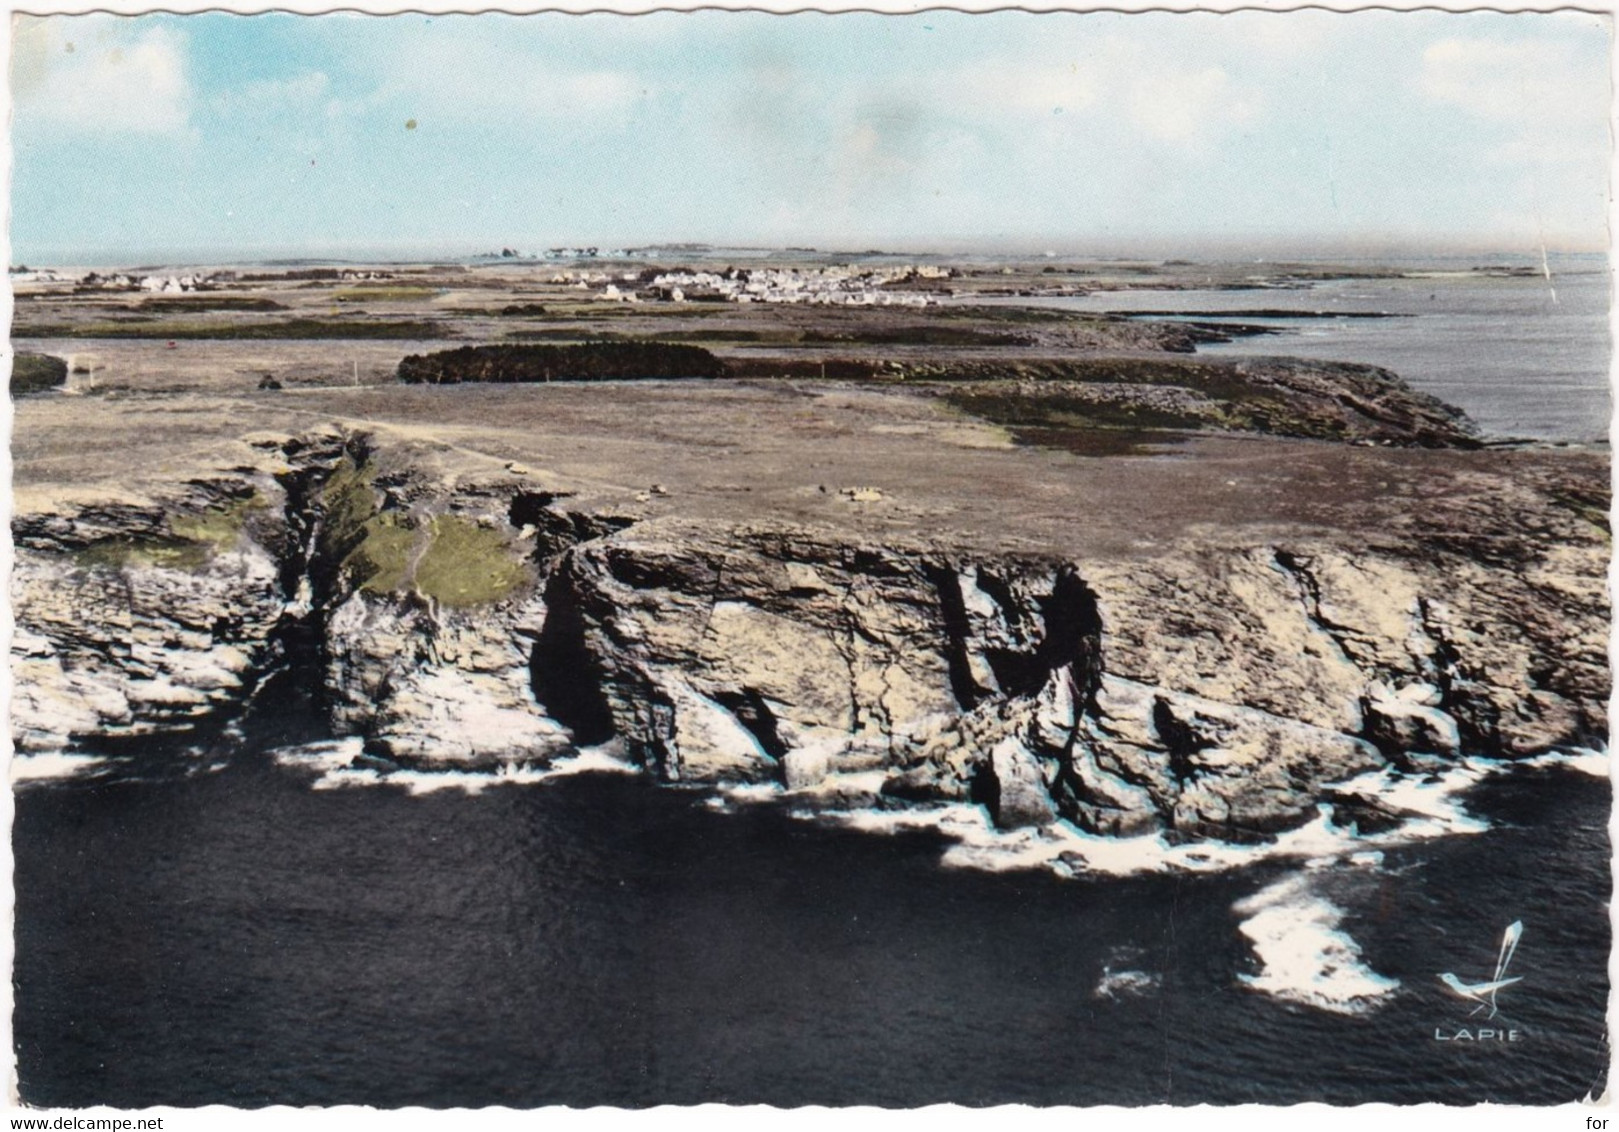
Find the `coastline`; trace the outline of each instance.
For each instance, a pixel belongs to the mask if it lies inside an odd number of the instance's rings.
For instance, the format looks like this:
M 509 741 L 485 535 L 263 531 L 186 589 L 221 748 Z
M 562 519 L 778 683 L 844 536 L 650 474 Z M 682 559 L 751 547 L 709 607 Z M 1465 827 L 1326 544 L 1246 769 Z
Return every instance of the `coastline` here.
M 469 300 L 436 292 L 340 318 L 443 319 L 458 336 L 511 319 L 605 325 L 625 340 L 672 338 L 748 372 L 684 380 L 539 381 L 395 384 L 403 358 L 457 346 L 457 339 L 73 339 L 67 387 L 16 402 L 14 779 L 24 798 L 145 778 L 177 784 L 265 761 L 320 796 L 489 802 L 571 778 L 634 775 L 725 819 L 765 813 L 863 839 L 928 838 L 943 872 L 1102 882 L 1266 880 L 1228 908 L 1242 991 L 1292 1009 L 1360 1019 L 1388 1012 L 1411 985 L 1385 970 L 1349 889 L 1385 874 L 1381 856 L 1488 832 L 1460 799 L 1481 784 L 1606 766 L 1607 448 L 1479 438 L 1462 415 L 1372 367 L 1286 361 L 1214 362 L 1186 352 L 1181 330 L 1113 320 L 974 321 L 930 311 L 563 312 L 442 315 Z M 1094 1001 L 1125 1005 L 1157 994 L 1162 974 L 1120 952 L 1086 982 Z M 288 312 L 222 310 L 211 320 L 284 320 Z M 821 356 L 856 371 L 821 378 Z

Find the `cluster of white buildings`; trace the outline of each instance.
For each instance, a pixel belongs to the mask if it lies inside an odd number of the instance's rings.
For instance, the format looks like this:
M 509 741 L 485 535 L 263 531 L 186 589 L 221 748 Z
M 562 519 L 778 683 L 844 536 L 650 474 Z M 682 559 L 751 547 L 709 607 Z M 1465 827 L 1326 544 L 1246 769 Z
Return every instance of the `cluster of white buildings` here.
M 698 296 L 717 296 L 736 302 L 794 303 L 844 305 L 894 305 L 921 306 L 936 302 L 936 298 L 926 292 L 885 290 L 890 285 L 921 279 L 942 280 L 951 277 L 949 269 L 927 265 L 859 270 L 853 267 L 731 269 L 725 272 L 670 272 L 655 277 L 650 284 L 652 292 L 677 303 Z
M 212 275 L 188 274 L 175 276 L 151 275 L 140 276 L 121 272 L 106 274 L 90 272 L 77 281 L 80 286 L 97 287 L 112 290 L 136 290 L 151 293 L 176 293 L 210 289 L 218 280 Z
M 168 294 L 215 290 L 221 286 L 238 282 L 238 272 L 226 270 L 201 273 L 136 275 L 124 272 L 103 274 L 91 272 L 76 280 L 80 286 L 161 294 Z M 343 282 L 383 281 L 394 277 L 388 272 L 359 269 L 290 270 L 285 276 L 287 280 L 317 278 Z M 282 278 L 274 274 L 246 276 L 249 280 L 263 282 Z M 41 281 L 64 281 L 54 273 L 37 272 Z M 13 273 L 13 281 L 24 281 L 22 276 Z
M 177 293 L 212 289 L 220 280 L 219 276 L 198 274 L 170 275 L 138 275 L 122 272 L 103 274 L 91 271 L 75 281 L 82 287 L 97 287 L 109 290 L 140 291 L 150 293 Z M 69 280 L 54 272 L 34 272 L 27 275 L 12 274 L 13 281 L 64 282 Z
M 604 272 L 557 272 L 551 276 L 550 282 L 559 285 L 570 285 L 575 289 L 583 291 L 595 291 L 595 299 L 602 301 L 636 302 L 641 301 L 636 289 L 641 277 L 635 272 L 623 272 L 615 281 L 614 277 Z M 620 283 L 629 285 L 620 288 Z
M 512 255 L 507 257 L 553 260 L 602 259 L 607 260 L 643 259 L 657 258 L 672 251 L 679 253 L 679 246 L 667 249 L 654 247 L 625 249 L 621 248 L 602 249 L 592 246 L 588 247 L 561 247 L 549 249 L 537 256 L 531 254 L 526 256 L 511 249 L 503 249 L 502 255 L 511 250 Z
M 606 272 L 596 271 L 564 271 L 553 274 L 549 281 L 554 284 L 571 284 L 576 287 L 599 286 L 613 281 L 614 277 Z M 636 283 L 640 278 L 639 274 L 634 272 L 625 272 L 617 277 L 619 281 Z
M 139 279 L 138 288 L 142 291 L 153 293 L 174 293 L 189 292 L 207 288 L 213 281 L 210 277 L 192 274 L 180 276 L 166 276 L 150 275 Z

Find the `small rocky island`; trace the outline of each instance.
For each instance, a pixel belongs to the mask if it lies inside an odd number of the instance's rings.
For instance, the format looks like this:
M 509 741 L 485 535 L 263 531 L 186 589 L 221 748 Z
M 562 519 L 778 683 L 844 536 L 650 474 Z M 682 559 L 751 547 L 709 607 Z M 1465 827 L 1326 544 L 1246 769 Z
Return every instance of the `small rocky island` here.
M 66 379 L 16 403 L 13 736 L 24 755 L 168 735 L 215 743 L 277 672 L 307 672 L 327 726 L 381 771 L 537 767 L 596 746 L 673 783 L 774 783 L 806 806 L 906 808 L 979 801 L 1002 829 L 1069 823 L 1092 833 L 1259 841 L 1314 818 L 1327 800 L 1336 820 L 1370 832 L 1404 817 L 1368 773 L 1423 774 L 1469 753 L 1509 759 L 1607 741 L 1608 462 L 1605 451 L 1484 442 L 1461 413 L 1373 367 L 1278 358 L 1216 361 L 1190 351 L 1224 331 L 1187 323 L 1074 314 L 990 302 L 1053 283 L 1048 269 L 891 275 L 870 288 L 896 302 L 747 302 L 695 293 L 697 273 L 673 263 L 599 279 L 527 265 L 213 275 L 204 287 L 156 300 L 112 277 L 19 289 L 18 348 L 62 360 Z

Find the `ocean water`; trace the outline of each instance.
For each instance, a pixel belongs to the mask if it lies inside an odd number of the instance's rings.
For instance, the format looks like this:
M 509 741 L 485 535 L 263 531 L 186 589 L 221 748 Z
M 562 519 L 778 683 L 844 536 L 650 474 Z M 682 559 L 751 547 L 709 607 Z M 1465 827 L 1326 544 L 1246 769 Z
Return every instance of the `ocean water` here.
M 140 779 L 102 763 L 102 777 L 32 782 L 17 793 L 15 1027 L 22 1098 L 39 1106 L 233 1104 L 514 1105 L 1066 1103 L 1563 1102 L 1602 1092 L 1605 1064 L 1609 782 L 1560 763 L 1484 773 L 1459 799 L 1459 831 L 1327 858 L 1258 860 L 1244 868 L 1118 876 L 952 867 L 952 840 L 938 829 L 858 830 L 806 819 L 780 798 L 741 804 L 712 792 L 658 787 L 635 774 L 590 772 L 529 782 L 483 780 L 483 790 L 347 784 L 320 769 L 330 745 L 270 751 L 252 745 Z M 1484 1023 L 1438 979 L 1487 980 L 1507 922 L 1525 924 L 1498 1018 Z M 1485 1027 L 1517 1040 L 1454 1041 Z
M 1371 364 L 1391 369 L 1416 388 L 1464 409 L 1488 436 L 1580 442 L 1606 441 L 1611 413 L 1609 379 L 1608 278 L 1606 268 L 1585 258 L 1552 263 L 1552 278 L 1475 276 L 1455 273 L 1455 265 L 1415 264 L 1434 273 L 1420 278 L 1328 280 L 1303 289 L 1215 290 L 1098 292 L 1079 298 L 1021 299 L 1017 302 L 1079 310 L 1120 312 L 1153 311 L 1215 323 L 1231 322 L 1268 327 L 1276 333 L 1200 347 L 1199 352 L 1212 357 L 1278 355 Z M 1231 313 L 1257 310 L 1299 312 L 1319 317 L 1259 317 Z

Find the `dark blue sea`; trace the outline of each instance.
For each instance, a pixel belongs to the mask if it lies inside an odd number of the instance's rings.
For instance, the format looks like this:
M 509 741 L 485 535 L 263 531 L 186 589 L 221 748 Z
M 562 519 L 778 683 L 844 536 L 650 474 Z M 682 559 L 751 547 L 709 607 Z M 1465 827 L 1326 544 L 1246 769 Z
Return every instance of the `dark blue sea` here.
M 1608 316 L 1610 287 L 1603 257 L 1559 256 L 1548 261 L 1549 275 L 1496 276 L 1466 273 L 1467 261 L 1427 260 L 1397 265 L 1413 273 L 1407 278 L 1331 278 L 1293 289 L 1099 291 L 1079 298 L 1019 299 L 1015 302 L 1098 312 L 1155 312 L 1152 316 L 1264 327 L 1273 333 L 1199 347 L 1209 357 L 1278 355 L 1379 365 L 1397 373 L 1415 388 L 1463 408 L 1488 436 L 1579 442 L 1606 441 L 1611 413 Z
M 363 1104 L 382 1106 L 745 1104 L 1053 1104 L 1572 1101 L 1604 1090 L 1610 784 L 1564 766 L 1525 767 L 1483 776 L 1459 801 L 1489 831 L 1439 836 L 1354 859 L 1264 861 L 1208 875 L 1074 876 L 947 867 L 947 839 L 928 830 L 884 834 L 825 827 L 773 802 L 714 808 L 712 795 L 605 772 L 415 795 L 394 784 L 322 789 L 316 771 L 279 765 L 252 743 L 156 774 L 106 763 L 101 777 L 23 785 L 16 798 L 15 1036 L 23 1101 L 40 1106 Z M 1335 1012 L 1260 989 L 1266 972 L 1247 934 L 1257 903 L 1313 939 L 1352 940 L 1362 977 L 1386 989 L 1359 1012 Z M 1441 972 L 1488 979 L 1505 925 L 1525 925 L 1496 1020 L 1480 1020 L 1438 981 Z M 1326 907 L 1339 915 L 1326 937 L 1311 928 Z M 1476 1039 L 1483 1028 L 1517 1040 Z

